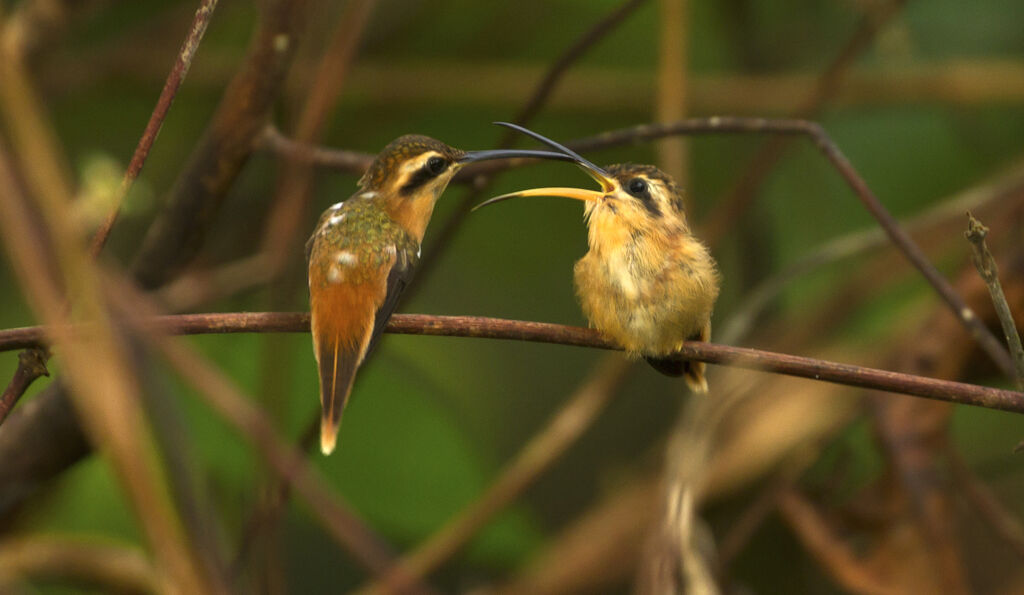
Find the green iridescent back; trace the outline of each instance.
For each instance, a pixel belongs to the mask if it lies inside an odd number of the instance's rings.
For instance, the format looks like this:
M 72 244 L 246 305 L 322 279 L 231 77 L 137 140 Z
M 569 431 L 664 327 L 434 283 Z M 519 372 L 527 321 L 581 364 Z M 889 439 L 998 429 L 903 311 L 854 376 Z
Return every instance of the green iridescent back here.
M 419 245 L 408 233 L 387 216 L 375 199 L 356 195 L 343 203 L 327 209 L 321 216 L 314 234 L 310 240 L 309 253 L 310 263 L 317 263 L 320 271 L 310 271 L 311 282 L 315 277 L 323 287 L 332 282 L 331 268 L 340 268 L 344 271 L 343 282 L 355 284 L 365 282 L 379 275 L 380 268 L 390 261 L 393 247 L 396 264 L 404 268 L 414 266 L 419 257 Z

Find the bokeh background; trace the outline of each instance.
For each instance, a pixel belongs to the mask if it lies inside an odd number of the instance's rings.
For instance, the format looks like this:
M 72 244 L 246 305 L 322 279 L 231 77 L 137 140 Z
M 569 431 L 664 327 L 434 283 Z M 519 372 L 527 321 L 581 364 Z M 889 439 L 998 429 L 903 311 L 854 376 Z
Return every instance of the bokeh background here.
M 712 578 L 676 577 L 677 584 L 739 592 L 1020 592 L 1024 464 L 1014 448 L 1024 436 L 1019 416 L 751 373 L 712 372 L 712 392 L 698 404 L 678 383 L 642 366 L 625 369 L 606 353 L 573 347 L 472 339 L 388 336 L 361 372 L 332 457 L 309 453 L 308 461 L 357 515 L 400 552 L 411 551 L 477 499 L 584 384 L 603 372 L 615 376 L 591 423 L 425 583 L 445 593 L 489 589 L 513 592 L 624 592 L 660 579 L 643 579 L 662 531 L 666 485 L 688 485 L 698 504 L 684 556 Z M 970 265 L 963 210 L 970 206 L 993 229 L 990 240 L 1019 321 L 1024 317 L 1024 224 L 1024 10 L 1018 1 L 795 0 L 790 2 L 650 0 L 636 4 L 565 70 L 528 126 L 562 141 L 649 122 L 715 115 L 802 117 L 819 120 L 892 214 L 912 227 L 934 264 L 985 314 L 989 302 Z M 961 332 L 922 277 L 870 230 L 878 227 L 838 175 L 806 139 L 776 145 L 761 135 L 707 135 L 662 143 L 644 143 L 587 154 L 598 163 L 655 162 L 682 179 L 692 225 L 712 246 L 725 280 L 715 315 L 715 338 L 748 346 L 997 386 L 1011 386 Z M 371 4 L 362 37 L 313 136 L 323 146 L 372 154 L 401 134 L 417 132 L 469 149 L 493 148 L 505 134 L 490 122 L 516 118 L 553 64 L 598 22 L 623 6 L 618 0 L 488 2 L 381 0 Z M 23 61 L 76 194 L 75 216 L 89 226 L 105 213 L 197 6 L 196 1 L 7 1 L 0 3 L 6 60 L 15 60 L 11 44 L 26 44 Z M 232 589 L 241 592 L 337 592 L 359 587 L 369 576 L 293 497 L 252 532 L 252 518 L 279 489 L 261 456 L 155 354 L 143 356 L 144 390 L 166 403 L 149 414 L 174 418 L 169 448 L 181 454 Z M 470 187 L 454 184 L 439 203 L 423 250 L 433 261 L 399 311 L 490 316 L 585 325 L 572 292 L 571 265 L 586 251 L 586 233 L 577 202 L 541 199 L 506 203 L 469 215 L 441 247 L 441 229 L 463 212 Z M 239 173 L 192 260 L 158 296 L 169 311 L 218 312 L 308 309 L 301 245 L 322 209 L 352 194 L 359 173 L 316 167 L 298 225 L 275 246 L 273 275 L 248 268 L 221 285 L 227 268 L 260 252 L 282 204 L 291 204 L 284 155 L 258 147 Z M 61 547 L 40 563 L 18 556 L 37 539 L 110 547 L 150 559 L 151 547 L 106 456 L 87 456 L 16 498 L 1 484 L 0 586 L 24 593 L 107 592 L 112 586 L 87 572 L 61 578 Z M 115 268 L 128 268 L 243 60 L 266 2 L 221 1 L 138 182 L 127 198 L 102 261 Z M 185 340 L 241 386 L 290 441 L 298 442 L 317 412 L 317 381 L 308 334 L 196 336 Z M 269 119 L 284 136 L 294 136 L 333 35 L 353 19 L 351 2 L 308 1 L 297 50 Z M 585 176 L 561 164 L 538 164 L 499 174 L 479 198 L 532 186 L 587 184 Z M 0 263 L 0 328 L 33 325 L 37 320 L 7 259 Z M 785 278 L 744 330 L 734 324 L 762 288 L 807 259 L 824 253 L 823 264 Z M 62 372 L 59 352 L 12 417 Z M 18 352 L 0 352 L 0 372 L 14 373 Z

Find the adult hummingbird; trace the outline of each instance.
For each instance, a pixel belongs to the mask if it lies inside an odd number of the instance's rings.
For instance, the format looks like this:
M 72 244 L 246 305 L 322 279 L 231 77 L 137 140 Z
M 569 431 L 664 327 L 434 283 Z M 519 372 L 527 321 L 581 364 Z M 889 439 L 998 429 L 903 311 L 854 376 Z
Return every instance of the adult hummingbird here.
M 573 161 L 601 185 L 601 191 L 572 188 L 536 188 L 494 197 L 477 207 L 515 197 L 540 196 L 561 196 L 585 201 L 584 215 L 588 228 L 589 251 L 574 266 L 575 288 L 583 310 L 591 325 L 623 347 L 629 356 L 643 356 L 655 369 L 672 376 L 684 376 L 692 391 L 706 393 L 705 364 L 672 357 L 686 340 L 710 341 L 712 311 L 719 292 L 719 277 L 714 260 L 705 245 L 692 234 L 687 221 L 681 192 L 670 176 L 650 165 L 619 164 L 601 168 L 557 142 L 514 124 L 499 123 L 524 133 L 548 145 Z
M 322 214 L 306 247 L 307 253 L 313 347 L 319 370 L 321 407 L 321 450 L 325 455 L 334 451 L 340 418 L 350 394 L 356 371 L 372 349 L 410 279 L 420 254 L 422 240 L 436 202 L 456 172 L 468 163 L 481 160 L 518 157 L 538 157 L 565 159 L 563 155 L 541 151 L 505 150 L 465 152 L 425 136 L 405 135 L 385 146 L 359 181 L 359 191 L 347 200 L 333 205 Z

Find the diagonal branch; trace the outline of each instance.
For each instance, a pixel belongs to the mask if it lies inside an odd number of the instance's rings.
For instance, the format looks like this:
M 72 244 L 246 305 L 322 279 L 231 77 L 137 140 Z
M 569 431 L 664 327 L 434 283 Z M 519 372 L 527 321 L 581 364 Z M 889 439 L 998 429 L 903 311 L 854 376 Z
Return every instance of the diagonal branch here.
M 123 200 L 139 175 L 180 86 L 191 65 L 194 55 L 205 32 L 218 0 L 203 0 L 197 9 L 189 31 L 179 51 L 149 120 L 132 156 L 116 195 L 112 198 L 112 210 L 92 238 L 90 249 L 91 255 L 96 256 L 102 250 L 117 219 Z
M 794 376 L 834 383 L 1019 413 L 1024 413 L 1024 393 L 964 383 L 942 380 L 799 356 L 703 342 L 687 341 L 679 352 L 681 358 L 710 363 Z M 469 316 L 438 316 L 418 314 L 396 314 L 388 323 L 387 332 L 399 334 L 504 339 L 605 349 L 620 349 L 600 335 L 596 330 L 550 323 Z M 263 312 L 259 313 L 217 313 L 157 316 L 147 321 L 159 331 L 174 334 L 210 334 L 268 332 L 309 332 L 309 314 L 296 312 Z M 45 341 L 45 327 L 26 327 L 0 331 L 0 351 L 20 348 Z
M 376 584 L 364 586 L 356 593 L 403 592 L 407 585 L 404 581 L 426 577 L 458 552 L 496 515 L 509 505 L 560 457 L 589 428 L 615 395 L 633 367 L 624 359 L 607 357 L 597 364 L 594 374 L 585 381 L 551 419 L 548 424 L 532 437 L 481 496 L 466 507 L 435 533 L 399 561 L 397 565 Z
M 179 87 L 185 76 L 215 8 L 218 0 L 202 0 L 186 37 L 169 74 L 150 118 L 136 148 L 117 192 L 112 201 L 113 208 L 91 240 L 90 253 L 95 257 L 100 253 L 118 216 L 123 200 L 141 171 Z M 0 424 L 31 384 L 42 375 L 48 375 L 45 365 L 50 356 L 46 350 L 33 349 L 19 355 L 19 363 L 14 376 L 0 399 Z

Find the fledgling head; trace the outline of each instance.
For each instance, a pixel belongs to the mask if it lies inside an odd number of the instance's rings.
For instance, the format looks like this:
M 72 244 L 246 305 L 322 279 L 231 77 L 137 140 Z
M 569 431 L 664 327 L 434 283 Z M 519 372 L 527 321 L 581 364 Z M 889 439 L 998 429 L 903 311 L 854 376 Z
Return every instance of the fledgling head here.
M 682 195 L 672 178 L 653 165 L 615 164 L 602 169 L 604 173 L 587 171 L 608 190 L 590 195 L 594 199 L 586 201 L 585 214 L 589 222 L 596 217 L 612 217 L 622 223 L 636 227 L 657 226 L 663 228 L 680 226 L 687 228 Z

